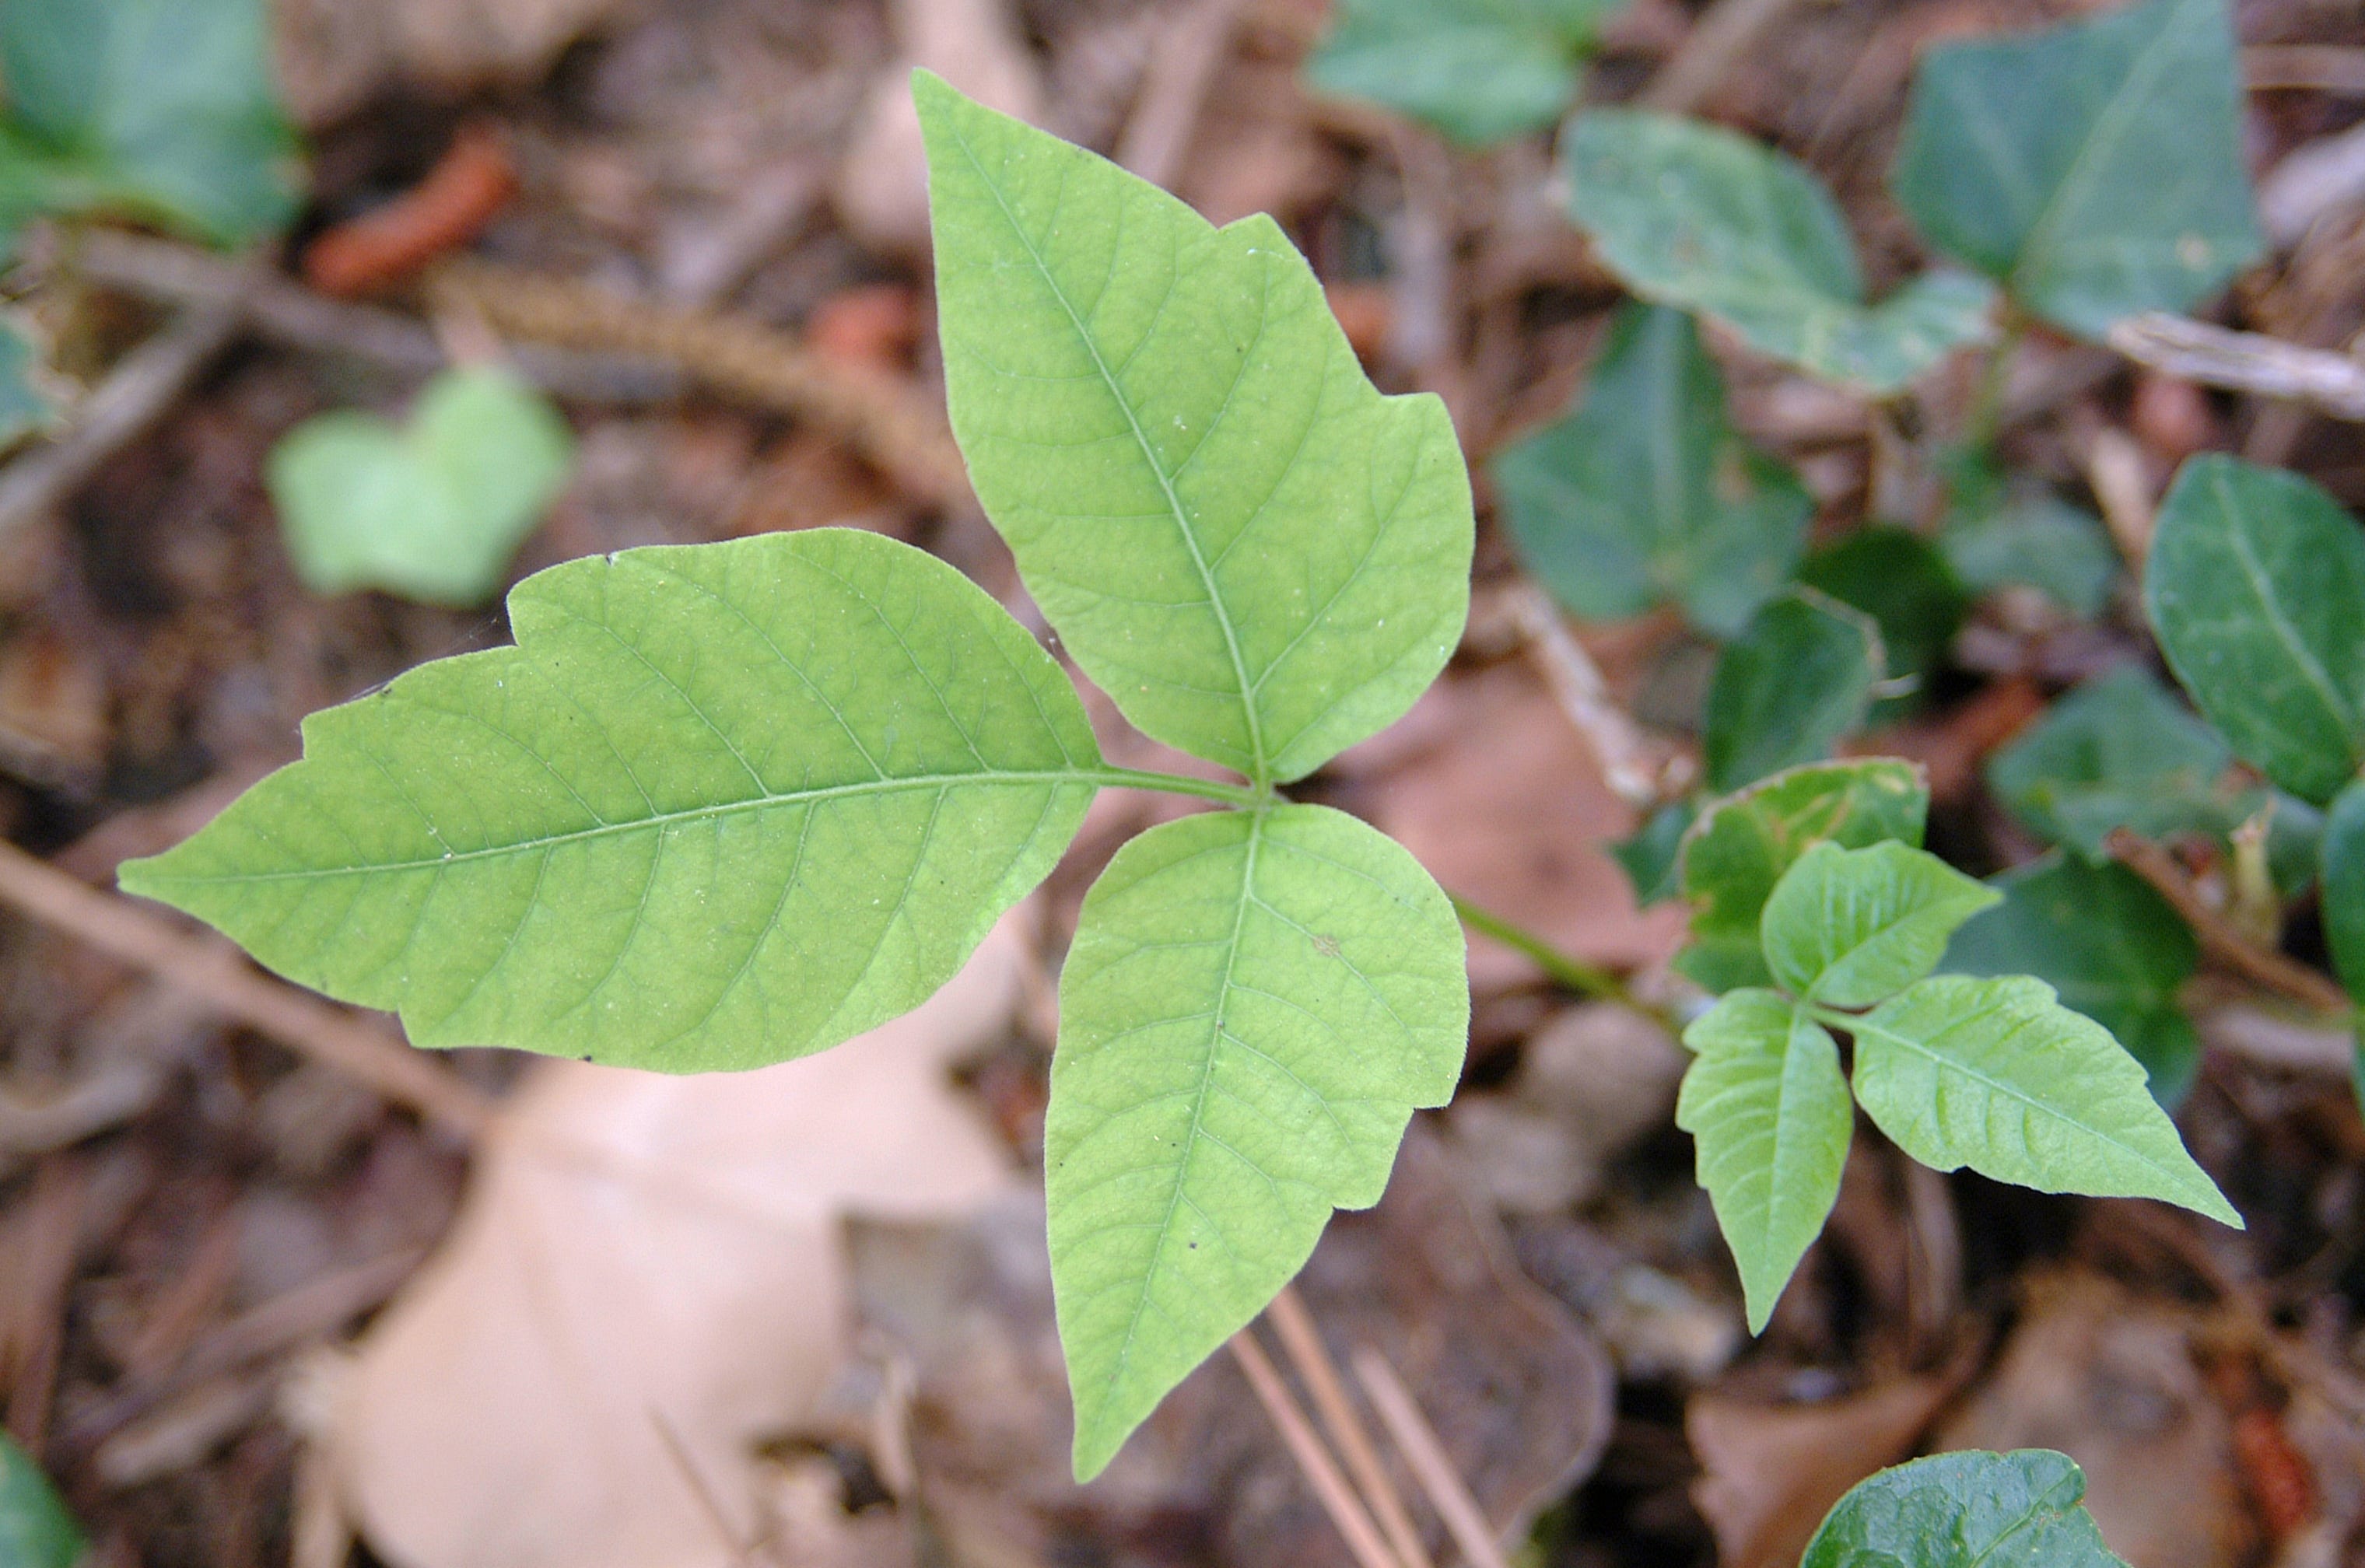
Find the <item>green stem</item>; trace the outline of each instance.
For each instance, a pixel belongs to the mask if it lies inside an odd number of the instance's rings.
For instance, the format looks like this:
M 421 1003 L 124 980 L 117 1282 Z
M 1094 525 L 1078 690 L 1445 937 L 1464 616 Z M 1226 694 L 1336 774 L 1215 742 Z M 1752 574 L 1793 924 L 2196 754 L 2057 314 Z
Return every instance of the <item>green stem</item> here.
M 2001 335 L 1990 350 L 1966 424 L 1967 444 L 1982 454 L 1990 449 L 2001 431 L 2004 400 L 2013 363 L 2029 329 L 2027 321 L 2017 310 L 2008 310 Z
M 1470 928 L 1522 954 L 1539 966 L 1552 981 L 1572 992 L 1620 1004 L 1650 1018 L 1678 1035 L 1681 1025 L 1666 1009 L 1638 998 L 1620 976 L 1564 952 L 1543 937 L 1456 894 L 1448 893 L 1457 915 Z
M 1189 795 L 1250 809 L 1269 804 L 1275 799 L 1270 788 L 1261 791 L 1253 786 L 1200 778 L 1182 775 L 1120 767 L 1103 767 L 1083 775 L 1103 787 L 1124 788 Z

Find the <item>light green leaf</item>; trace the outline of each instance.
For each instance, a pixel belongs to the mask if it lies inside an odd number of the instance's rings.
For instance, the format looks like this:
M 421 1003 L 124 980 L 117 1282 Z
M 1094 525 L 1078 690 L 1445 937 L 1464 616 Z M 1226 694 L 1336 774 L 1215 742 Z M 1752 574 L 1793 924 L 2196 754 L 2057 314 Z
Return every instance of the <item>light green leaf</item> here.
M 1694 623 L 1719 637 L 1737 635 L 1759 606 L 1786 582 L 1800 554 L 1812 503 L 1788 469 L 1745 446 L 1728 424 L 1723 381 L 1687 315 L 1665 308 L 1631 304 L 1620 309 L 1576 411 L 1511 448 L 1496 459 L 1493 471 L 1511 532 L 1530 572 L 1565 607 L 1581 618 L 1609 619 L 1641 613 L 1667 601 L 1681 602 Z
M 295 216 L 299 188 L 298 144 L 271 84 L 268 22 L 262 0 L 69 0 L 65 3 L 0 5 L 0 78 L 5 78 L 8 124 L 0 132 L 0 249 L 27 218 L 47 212 L 118 209 L 171 224 L 219 243 L 236 243 L 280 230 Z
M 1474 526 L 1465 465 L 1443 404 L 1432 396 L 1382 398 L 1364 376 L 1313 274 L 1269 217 L 1214 230 L 1183 204 L 1097 157 L 972 103 L 924 72 L 913 86 L 929 151 L 941 322 L 952 420 L 983 507 L 1013 549 L 1028 588 L 1078 664 L 1145 733 L 1263 781 L 1293 780 L 1402 715 L 1452 653 L 1465 618 Z
M 1155 828 L 1126 845 L 1087 897 L 1060 983 L 1061 1021 L 1045 1138 L 1051 1256 L 1060 1330 L 1076 1411 L 1075 1470 L 1082 1480 L 1094 1475 L 1170 1388 L 1255 1315 L 1305 1262 L 1335 1207 L 1366 1207 L 1380 1198 L 1412 1109 L 1440 1104 L 1453 1092 L 1465 1048 L 1468 1009 L 1463 937 L 1448 900 L 1404 849 L 1351 818 L 1318 806 L 1277 806 L 1261 812 L 1200 814 Z
M 1896 758 L 1874 759 L 1794 767 L 1706 808 L 1680 846 L 1680 890 L 1692 903 L 1691 943 L 1676 957 L 1676 968 L 1714 991 L 1774 983 L 1764 957 L 1759 924 L 1765 903 L 1786 871 L 1811 845 L 1827 840 L 1853 849 L 1891 839 L 1920 846 L 1930 800 L 1926 781 L 1918 766 Z
M 1998 876 L 1990 885 L 2003 894 L 2003 903 L 1971 919 L 1956 933 L 1944 961 L 1945 970 L 1976 976 L 2032 975 L 2054 987 L 2061 1002 L 2102 1025 L 2145 1066 L 2154 1097 L 2171 1111 L 2182 1100 L 2198 1069 L 2201 1047 L 2193 1026 L 2178 1002 L 2178 991 L 2198 967 L 2198 944 L 2184 921 L 2146 882 L 2120 866 L 2057 857 Z
M 1767 964 L 1780 986 L 1806 1002 L 1844 1007 L 1868 1007 L 1934 969 L 1956 929 L 1974 914 L 2001 902 L 2001 895 L 1922 850 L 1891 841 L 1851 850 L 1827 841 L 1812 845 L 1786 872 L 1765 902 L 1761 923 Z
M 1735 132 L 1687 119 L 1623 109 L 1591 109 L 1571 120 L 1561 150 L 1574 220 L 1591 237 L 1602 260 L 1635 293 L 1656 302 L 1716 317 L 1760 352 L 1877 396 L 1900 390 L 1955 349 L 1990 337 L 1993 290 L 1985 281 L 1953 273 L 1917 277 L 1877 306 L 1868 305 L 1853 243 L 1835 203 L 1813 176 L 1793 160 Z
M 2330 496 L 2301 476 L 2208 454 L 2187 462 L 2161 508 L 2146 570 L 2145 602 L 2151 625 L 2169 665 L 2195 701 L 2241 756 L 2295 795 L 2323 805 L 2365 765 L 2365 535 Z
M 1703 745 L 1708 786 L 1716 792 L 1730 792 L 1788 767 L 1822 758 L 1838 741 L 1862 726 L 1869 711 L 1873 686 L 1882 678 L 1885 655 L 1877 624 L 1869 617 L 1813 590 L 1796 590 L 1767 604 L 1720 657 L 1706 701 Z
M 306 758 L 263 780 L 187 843 L 122 868 L 122 886 L 210 921 L 275 970 L 346 1001 L 398 1011 L 413 1042 L 428 1046 L 500 1045 L 673 1071 L 747 1069 L 824 1048 L 915 1005 L 954 973 L 997 917 L 1049 871 L 1104 774 L 1081 703 L 1053 661 L 997 604 L 951 568 L 908 546 L 860 531 L 823 529 L 698 546 L 646 548 L 571 562 L 526 578 L 509 597 L 517 645 L 426 664 L 370 696 L 305 721 Z
M 2335 800 L 2326 818 L 2322 843 L 2322 912 L 2326 938 L 2337 970 L 2351 996 L 2365 1003 L 2365 779 L 2350 783 Z
M 2000 801 L 2031 830 L 2098 863 L 2109 859 L 2104 842 L 2111 830 L 2124 824 L 2150 838 L 2191 831 L 2222 834 L 2259 808 L 2260 793 L 2229 788 L 2226 779 L 2232 756 L 2219 737 L 2141 666 L 2127 665 L 2093 678 L 2057 702 L 2043 721 L 1990 759 L 1986 778 Z
M 1330 29 L 1305 67 L 1306 81 L 1320 92 L 1373 102 L 1425 122 L 1457 142 L 1479 146 L 1536 130 L 1555 123 L 1575 95 L 1583 56 L 1589 50 L 1600 22 L 1624 0 L 1339 0 Z
M 1880 1472 L 1850 1490 L 1825 1518 L 1806 1550 L 1799 1568 L 2126 1568 L 2107 1547 L 2083 1502 L 2085 1481 L 2077 1465 L 2063 1454 L 2043 1449 L 2010 1452 L 1962 1451 L 1932 1456 Z
M 2027 309 L 2071 330 L 2099 339 L 2114 320 L 2147 309 L 2180 310 L 2219 287 L 2263 250 L 2242 161 L 2240 68 L 2224 0 L 2157 0 L 2025 36 L 1939 44 L 1921 53 L 1890 188 L 1899 202 L 1937 247 L 1994 276 Z
M 498 589 L 512 554 L 541 521 L 566 481 L 574 449 L 570 431 L 548 401 L 505 373 L 490 368 L 445 371 L 427 386 L 404 429 L 365 412 L 342 411 L 318 416 L 295 428 L 272 450 L 265 473 L 291 557 L 306 585 L 323 595 L 376 587 L 423 602 L 467 608 L 483 602 Z
M 1872 617 L 1879 628 L 1889 678 L 1911 678 L 1916 685 L 1908 704 L 1926 694 L 1969 604 L 1944 555 L 1909 529 L 1877 524 L 1858 530 L 1811 554 L 1799 567 L 1797 580 Z
M 2098 518 L 2047 494 L 2014 498 L 1997 495 L 1990 504 L 1952 511 L 1938 543 L 1957 579 L 1967 588 L 1982 593 L 2018 583 L 2038 588 L 2079 619 L 2091 619 L 2106 608 L 2120 562 Z
M 0 1564 L 7 1568 L 72 1568 L 84 1558 L 86 1544 L 70 1514 L 38 1465 L 4 1432 L 0 1432 Z
M 1732 992 L 1686 1030 L 1683 1042 L 1697 1054 L 1683 1078 L 1676 1122 L 1697 1139 L 1697 1171 L 1740 1270 L 1752 1333 L 1761 1332 L 1805 1250 L 1819 1235 L 1836 1198 L 1853 1130 L 1853 1110 L 1834 1041 L 1827 1031 L 1771 991 L 1743 990 Z
M 1991 1178 L 2046 1192 L 2157 1198 L 2240 1227 L 2241 1218 L 2185 1150 L 2171 1122 L 2148 1092 L 2144 1069 L 2098 1024 L 2060 1005 L 2051 986 L 2027 976 L 1984 979 L 1941 976 L 1921 981 L 1862 1017 L 1818 1013 L 1820 1020 L 1852 1032 L 1855 1045 L 1854 1086 L 1857 1099 L 1877 1126 L 1908 1155 L 1943 1172 L 1967 1167 Z

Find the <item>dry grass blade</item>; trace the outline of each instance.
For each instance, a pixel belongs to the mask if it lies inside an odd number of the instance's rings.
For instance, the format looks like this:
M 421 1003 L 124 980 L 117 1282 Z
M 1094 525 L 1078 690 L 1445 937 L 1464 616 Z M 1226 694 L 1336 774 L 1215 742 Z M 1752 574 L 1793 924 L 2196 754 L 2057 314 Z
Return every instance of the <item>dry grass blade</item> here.
M 1322 1506 L 1337 1527 L 1361 1568 L 1404 1568 L 1384 1542 L 1372 1520 L 1250 1329 L 1242 1329 L 1227 1342 L 1229 1350 Z
M 1429 1568 L 1429 1559 L 1401 1495 L 1388 1474 L 1371 1437 L 1348 1397 L 1337 1368 L 1294 1284 L 1283 1288 L 1266 1311 L 1285 1352 L 1306 1387 L 1325 1428 L 1396 1554 L 1408 1568 Z
M 1358 1378 L 1410 1468 L 1422 1484 L 1447 1529 L 1473 1568 L 1508 1568 L 1508 1562 L 1465 1482 L 1446 1453 L 1438 1436 L 1389 1363 L 1367 1345 L 1357 1350 L 1352 1361 Z

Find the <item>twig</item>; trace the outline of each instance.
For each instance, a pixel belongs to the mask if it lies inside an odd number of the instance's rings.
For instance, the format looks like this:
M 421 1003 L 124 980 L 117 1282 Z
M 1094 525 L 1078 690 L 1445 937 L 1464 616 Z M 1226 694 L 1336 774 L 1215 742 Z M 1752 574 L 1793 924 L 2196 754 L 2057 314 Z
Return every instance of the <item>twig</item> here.
M 1592 751 L 1611 790 L 1628 803 L 1647 809 L 1662 799 L 1662 769 L 1653 765 L 1643 733 L 1609 697 L 1601 673 L 1540 589 L 1529 583 L 1506 595 L 1507 605 L 1567 718 Z
M 1351 1489 L 1250 1329 L 1244 1328 L 1230 1338 L 1227 1346 L 1259 1401 L 1284 1441 L 1316 1496 L 1342 1536 L 1361 1568 L 1401 1568 L 1380 1537 L 1371 1518 Z
M 505 333 L 552 345 L 662 359 L 718 391 L 842 431 L 860 453 L 915 497 L 951 510 L 975 505 L 960 455 L 937 411 L 890 374 L 824 360 L 807 351 L 796 339 L 761 323 L 730 315 L 643 302 L 586 282 L 454 261 L 433 274 L 435 292 L 464 301 Z
M 1284 1286 L 1266 1311 L 1286 1355 L 1311 1395 L 1317 1414 L 1400 1561 L 1410 1568 L 1430 1568 L 1430 1561 L 1404 1502 L 1344 1389 L 1336 1367 L 1294 1284 Z
M 1692 113 L 1755 42 L 1790 9 L 1795 0 L 1715 0 L 1706 14 L 1696 23 L 1669 63 L 1659 72 L 1640 97 L 1643 106 L 1666 114 Z
M 2303 347 L 2261 334 L 2234 331 L 2165 312 L 2148 312 L 2117 322 L 2107 334 L 2110 345 L 2127 357 L 2172 376 L 2207 386 L 2302 402 L 2333 417 L 2365 422 L 2365 364 L 2342 354 Z
M 2262 949 L 2247 939 L 2222 913 L 2203 902 L 2181 868 L 2165 849 L 2124 826 L 2113 829 L 2104 841 L 2108 853 L 2150 885 L 2184 917 L 2206 949 L 2250 980 L 2326 1013 L 2346 1014 L 2353 1010 L 2350 1000 L 2338 985 L 2314 969 L 2281 954 Z
M 232 340 L 246 308 L 241 293 L 233 294 L 189 307 L 168 326 L 125 356 L 82 402 L 74 423 L 54 443 L 30 451 L 0 472 L 0 537 L 66 499 L 114 455 L 163 415 L 211 358 Z
M 183 932 L 128 899 L 90 888 L 9 844 L 0 843 L 0 902 L 116 958 L 179 986 L 219 1014 L 342 1070 L 377 1092 L 473 1138 L 488 1129 L 496 1113 L 492 1102 L 454 1074 L 389 1034 L 342 1009 L 255 971 L 234 951 Z
M 1235 34 L 1245 0 L 1198 0 L 1162 23 L 1141 86 L 1117 149 L 1115 162 L 1153 185 L 1169 187 L 1181 173 L 1210 86 Z
M 2141 577 L 2157 520 L 2152 483 L 2143 449 L 2131 435 L 2114 427 L 2103 426 L 2093 430 L 2086 443 L 2084 461 L 2089 485 L 2103 514 L 2108 533 L 2135 575 Z
M 1430 1425 L 1393 1369 L 1372 1347 L 1357 1349 L 1351 1361 L 1359 1381 L 1448 1530 L 1473 1568 L 1508 1568 L 1508 1560 L 1461 1473 L 1455 1468 Z
M 2246 84 L 2250 90 L 2308 90 L 2365 96 L 2365 49 L 2341 45 L 2256 45 L 2241 50 Z

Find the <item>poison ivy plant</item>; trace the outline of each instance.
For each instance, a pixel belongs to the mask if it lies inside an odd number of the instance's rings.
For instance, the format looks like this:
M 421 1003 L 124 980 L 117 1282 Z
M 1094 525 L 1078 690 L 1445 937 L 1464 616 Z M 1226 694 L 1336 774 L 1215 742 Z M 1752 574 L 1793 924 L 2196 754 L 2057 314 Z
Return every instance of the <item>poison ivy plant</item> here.
M 1883 706 L 1910 706 L 1925 694 L 1970 603 L 1944 555 L 1909 529 L 1877 525 L 1858 530 L 1808 557 L 1799 570 L 1797 580 L 1870 616 L 1879 628 L 1888 677 L 1912 682 L 1912 689 Z
M 1855 849 L 1891 840 L 1920 846 L 1930 801 L 1926 780 L 1916 766 L 1892 757 L 1843 763 L 1813 764 L 1789 768 L 1705 808 L 1680 845 L 1678 877 L 1681 892 L 1691 904 L 1690 942 L 1675 958 L 1676 968 L 1713 991 L 1773 984 L 1760 942 L 1760 922 L 1766 901 L 1784 873 L 1811 845 L 1827 841 Z
M 293 218 L 298 198 L 297 142 L 272 86 L 266 16 L 261 0 L 87 0 L 77 4 L 0 6 L 0 78 L 6 85 L 6 116 L 0 127 L 0 251 L 6 250 L 26 220 L 43 214 L 115 211 L 163 222 L 225 245 L 273 232 Z
M 1854 243 L 1831 196 L 1795 161 L 1737 133 L 1698 122 L 1633 110 L 1595 108 L 1571 120 L 1561 149 L 1573 219 L 1591 237 L 1603 262 L 1642 297 L 1717 318 L 1755 349 L 1821 376 L 1882 396 L 1898 391 L 1956 348 L 1988 339 L 1993 290 L 1984 280 L 1945 272 L 1917 277 L 1878 305 L 1868 304 Z
M 1990 760 L 1986 776 L 1998 799 L 2031 830 L 2095 863 L 2110 858 L 2103 841 L 2113 828 L 2124 825 L 2150 838 L 2193 831 L 2221 836 L 2259 809 L 2264 792 L 2228 787 L 2231 753 L 2221 739 L 2142 667 L 2125 664 L 2092 679 L 2057 702 L 2043 720 Z
M 1373 102 L 1419 119 L 1458 142 L 1475 146 L 1535 131 L 1556 122 L 1574 98 L 1598 27 L 1625 0 L 1342 0 L 1328 34 L 1305 66 L 1306 81 L 1320 91 Z
M 2023 1449 L 2011 1452 L 1961 1451 L 1929 1457 L 1883 1471 L 1853 1487 L 1829 1513 L 1807 1546 L 1799 1568 L 2126 1568 L 2108 1549 L 2083 1502 L 2085 1481 L 2077 1465 L 2061 1452 Z
M 1678 874 L 1681 846 L 1698 813 L 1690 802 L 1678 801 L 1657 807 L 1631 837 L 1609 845 L 1609 851 L 1630 880 L 1638 905 L 1645 906 L 1676 895 L 1679 889 Z
M 1824 757 L 1840 739 L 1864 724 L 1876 686 L 1883 678 L 1885 655 L 1878 627 L 1871 618 L 1819 592 L 1797 589 L 1765 605 L 1719 658 L 1705 703 L 1703 745 L 1707 785 L 1712 792 L 1729 792 L 1788 767 Z
M 2239 1217 L 2191 1159 L 2146 1086 L 2146 1072 L 2101 1025 L 2061 1005 L 2050 985 L 2024 974 L 1991 979 L 1932 974 L 1956 929 L 2000 896 L 1922 851 L 1891 841 L 1853 850 L 1823 839 L 1799 855 L 1767 895 L 1759 920 L 1763 964 L 1774 985 L 1734 989 L 1687 1029 L 1683 1042 L 1696 1054 L 1678 1100 L 1677 1122 L 1696 1137 L 1698 1171 L 1740 1269 L 1752 1329 L 1761 1328 L 1836 1198 L 1851 1118 L 1833 1092 L 1839 1081 L 1835 1031 L 1854 1039 L 1853 1094 L 1874 1122 L 1908 1155 L 1941 1171 L 1962 1168 L 2042 1191 L 2161 1198 L 2238 1226 Z
M 0 1563 L 9 1568 L 73 1568 L 84 1556 L 86 1545 L 76 1525 L 39 1466 L 5 1433 L 0 1433 Z
M 2181 309 L 2218 288 L 2263 249 L 2241 156 L 2241 76 L 2225 0 L 2155 0 L 2020 38 L 1967 39 L 1935 46 L 1920 54 L 1891 186 L 1895 197 L 1935 246 L 1997 279 L 2022 308 L 2072 331 L 2099 338 L 2114 320 L 2147 309 Z
M 2079 619 L 2092 619 L 2107 606 L 2120 563 L 2099 518 L 2046 493 L 2012 497 L 2000 485 L 1973 498 L 1957 498 L 1937 542 L 1956 580 L 1966 588 L 1981 594 L 2016 584 L 2035 588 Z
M 2198 1069 L 2201 1045 L 2178 999 L 2178 991 L 2198 967 L 2198 943 L 2180 915 L 2143 880 L 2116 864 L 2091 865 L 2074 857 L 2056 857 L 2004 873 L 1990 881 L 2003 901 L 1959 928 L 1944 961 L 1945 970 L 1977 976 L 2032 975 L 2053 986 L 2063 1003 L 2105 1026 L 2146 1069 L 2153 1096 L 2170 1110 L 2182 1102 Z
M 2155 635 L 2178 679 L 2237 755 L 2292 793 L 2318 805 L 2329 801 L 2365 766 L 2365 535 L 2330 496 L 2300 476 L 2210 454 L 2187 462 L 2162 505 L 2145 571 L 2145 604 Z
M 372 414 L 345 409 L 318 416 L 296 427 L 272 450 L 265 474 L 291 557 L 307 587 L 325 595 L 375 587 L 427 603 L 469 608 L 494 594 L 516 549 L 540 522 L 567 478 L 575 443 L 563 419 L 545 398 L 500 370 L 450 370 L 428 384 L 402 428 Z
M 2337 971 L 2351 996 L 2365 1004 L 2365 779 L 2349 784 L 2336 799 L 2326 818 L 2322 843 L 2322 913 L 2326 939 Z
M 1493 472 L 1509 527 L 1530 572 L 1566 608 L 1581 617 L 1608 619 L 1638 614 L 1665 602 L 1679 602 L 1693 623 L 1715 636 L 1732 637 L 1788 579 L 1800 554 L 1812 503 L 1790 470 L 1743 444 L 1727 421 L 1723 380 L 1689 317 L 1671 308 L 1631 304 L 1620 310 L 1575 411 L 1497 457 Z
M 1467 1030 L 1463 939 L 1445 897 L 1402 849 L 1359 822 L 1275 791 L 1403 714 L 1460 641 L 1474 532 L 1466 472 L 1441 403 L 1383 397 L 1364 379 L 1309 270 L 1267 218 L 1214 230 L 1177 201 L 1092 155 L 984 108 L 925 73 L 914 84 L 928 154 L 950 413 L 980 497 L 1063 646 L 1142 729 L 1246 778 L 1227 783 L 1110 767 L 1060 667 L 1005 610 L 947 566 L 893 540 L 837 528 L 575 561 L 526 578 L 508 599 L 516 646 L 423 665 L 377 693 L 306 722 L 305 759 L 268 778 L 186 844 L 123 868 L 122 884 L 212 921 L 273 969 L 352 1002 L 395 1009 L 420 1045 L 499 1044 L 673 1071 L 750 1068 L 826 1047 L 923 1001 L 1057 861 L 1101 786 L 1171 789 L 1243 809 L 1167 823 L 1124 847 L 1086 900 L 1066 970 L 1046 1136 L 1051 1257 L 1082 1477 L 1095 1473 L 1164 1393 L 1256 1313 L 1304 1262 L 1331 1209 L 1376 1200 L 1409 1113 L 1452 1092 Z

